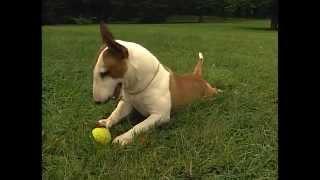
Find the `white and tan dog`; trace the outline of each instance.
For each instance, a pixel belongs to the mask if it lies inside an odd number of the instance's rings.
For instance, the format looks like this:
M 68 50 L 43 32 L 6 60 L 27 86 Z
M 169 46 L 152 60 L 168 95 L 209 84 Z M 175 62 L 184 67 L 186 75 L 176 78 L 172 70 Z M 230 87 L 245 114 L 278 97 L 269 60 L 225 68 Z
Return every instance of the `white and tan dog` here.
M 199 53 L 199 60 L 192 74 L 182 75 L 178 75 L 165 68 L 153 54 L 139 44 L 119 40 L 115 40 L 105 24 L 102 22 L 100 25 L 100 29 L 103 45 L 99 51 L 97 61 L 93 73 L 93 97 L 96 103 L 106 102 L 121 90 L 121 98 L 116 108 L 107 119 L 98 120 L 97 125 L 109 128 L 118 123 L 134 109 L 135 109 L 147 118 L 128 131 L 114 139 L 112 143 L 119 143 L 122 145 L 130 143 L 135 135 L 148 130 L 153 127 L 169 121 L 171 111 L 177 108 L 190 103 L 194 100 L 205 97 L 208 97 L 217 94 L 218 90 L 202 79 L 202 70 L 203 58 L 201 53 Z

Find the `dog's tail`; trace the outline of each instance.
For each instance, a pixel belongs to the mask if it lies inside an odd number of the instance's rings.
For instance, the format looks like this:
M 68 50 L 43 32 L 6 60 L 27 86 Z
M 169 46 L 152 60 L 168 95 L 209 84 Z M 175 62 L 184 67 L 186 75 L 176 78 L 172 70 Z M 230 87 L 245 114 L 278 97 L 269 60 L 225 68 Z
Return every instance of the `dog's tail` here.
M 202 68 L 203 62 L 204 60 L 203 55 L 200 51 L 198 55 L 199 57 L 198 62 L 194 70 L 194 75 L 199 76 L 197 77 L 202 77 Z M 223 93 L 223 90 L 216 88 L 216 92 L 217 94 L 219 93 Z
M 198 57 L 198 61 L 194 69 L 193 74 L 194 75 L 200 78 L 202 77 L 202 69 L 203 61 L 204 57 L 203 59 L 203 54 L 200 52 L 199 51 Z
M 200 51 L 199 53 L 199 59 L 202 60 L 203 60 L 203 55 Z

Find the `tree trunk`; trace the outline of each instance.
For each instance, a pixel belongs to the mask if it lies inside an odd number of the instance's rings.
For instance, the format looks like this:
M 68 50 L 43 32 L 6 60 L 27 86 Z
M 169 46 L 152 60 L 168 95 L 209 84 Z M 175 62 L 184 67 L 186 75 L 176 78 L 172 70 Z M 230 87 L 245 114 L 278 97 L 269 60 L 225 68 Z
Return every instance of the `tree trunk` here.
M 277 30 L 278 28 L 278 0 L 273 0 L 272 10 L 271 21 L 271 29 L 273 30 Z

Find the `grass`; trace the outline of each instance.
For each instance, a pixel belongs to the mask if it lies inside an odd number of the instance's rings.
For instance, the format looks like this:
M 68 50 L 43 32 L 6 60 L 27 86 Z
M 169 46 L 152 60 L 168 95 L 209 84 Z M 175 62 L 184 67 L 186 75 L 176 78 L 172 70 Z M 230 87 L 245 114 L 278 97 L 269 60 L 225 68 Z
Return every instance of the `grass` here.
M 43 91 L 43 109 L 42 116 L 43 138 L 42 152 L 43 164 L 43 179 L 190 179 L 277 179 L 278 168 L 277 163 L 277 51 L 277 35 L 275 31 L 269 31 L 265 29 L 270 23 L 265 20 L 249 20 L 229 23 L 177 24 L 146 25 L 140 24 L 115 24 L 109 26 L 115 36 L 120 39 L 140 43 L 156 55 L 162 63 L 179 73 L 190 72 L 195 64 L 198 51 L 203 52 L 205 60 L 204 67 L 204 76 L 208 81 L 224 90 L 224 93 L 207 101 L 199 101 L 187 107 L 173 117 L 168 126 L 157 128 L 136 139 L 133 144 L 123 147 L 109 145 L 101 146 L 94 143 L 90 136 L 92 128 L 97 120 L 114 109 L 115 104 L 94 105 L 92 98 L 92 68 L 96 54 L 101 41 L 98 25 L 86 25 L 44 26 L 42 35 L 43 41 L 43 59 L 42 63 Z M 128 129 L 132 126 L 128 120 L 124 121 L 110 130 L 113 137 Z

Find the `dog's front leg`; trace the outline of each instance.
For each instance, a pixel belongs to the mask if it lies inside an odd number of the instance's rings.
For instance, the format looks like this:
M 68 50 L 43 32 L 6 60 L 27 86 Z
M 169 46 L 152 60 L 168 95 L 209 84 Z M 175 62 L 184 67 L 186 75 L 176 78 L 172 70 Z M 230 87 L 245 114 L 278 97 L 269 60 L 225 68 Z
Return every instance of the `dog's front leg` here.
M 136 125 L 131 129 L 125 133 L 117 137 L 113 140 L 113 143 L 118 143 L 122 145 L 124 145 L 129 143 L 132 141 L 134 136 L 146 131 L 156 126 L 169 121 L 170 117 L 170 115 L 166 115 L 166 116 L 159 114 L 151 114 L 148 118 Z
M 116 124 L 125 117 L 131 112 L 133 108 L 131 104 L 126 101 L 121 100 L 118 104 L 116 108 L 107 119 L 103 119 L 98 121 L 97 124 L 97 126 L 104 126 L 108 128 L 109 128 Z

